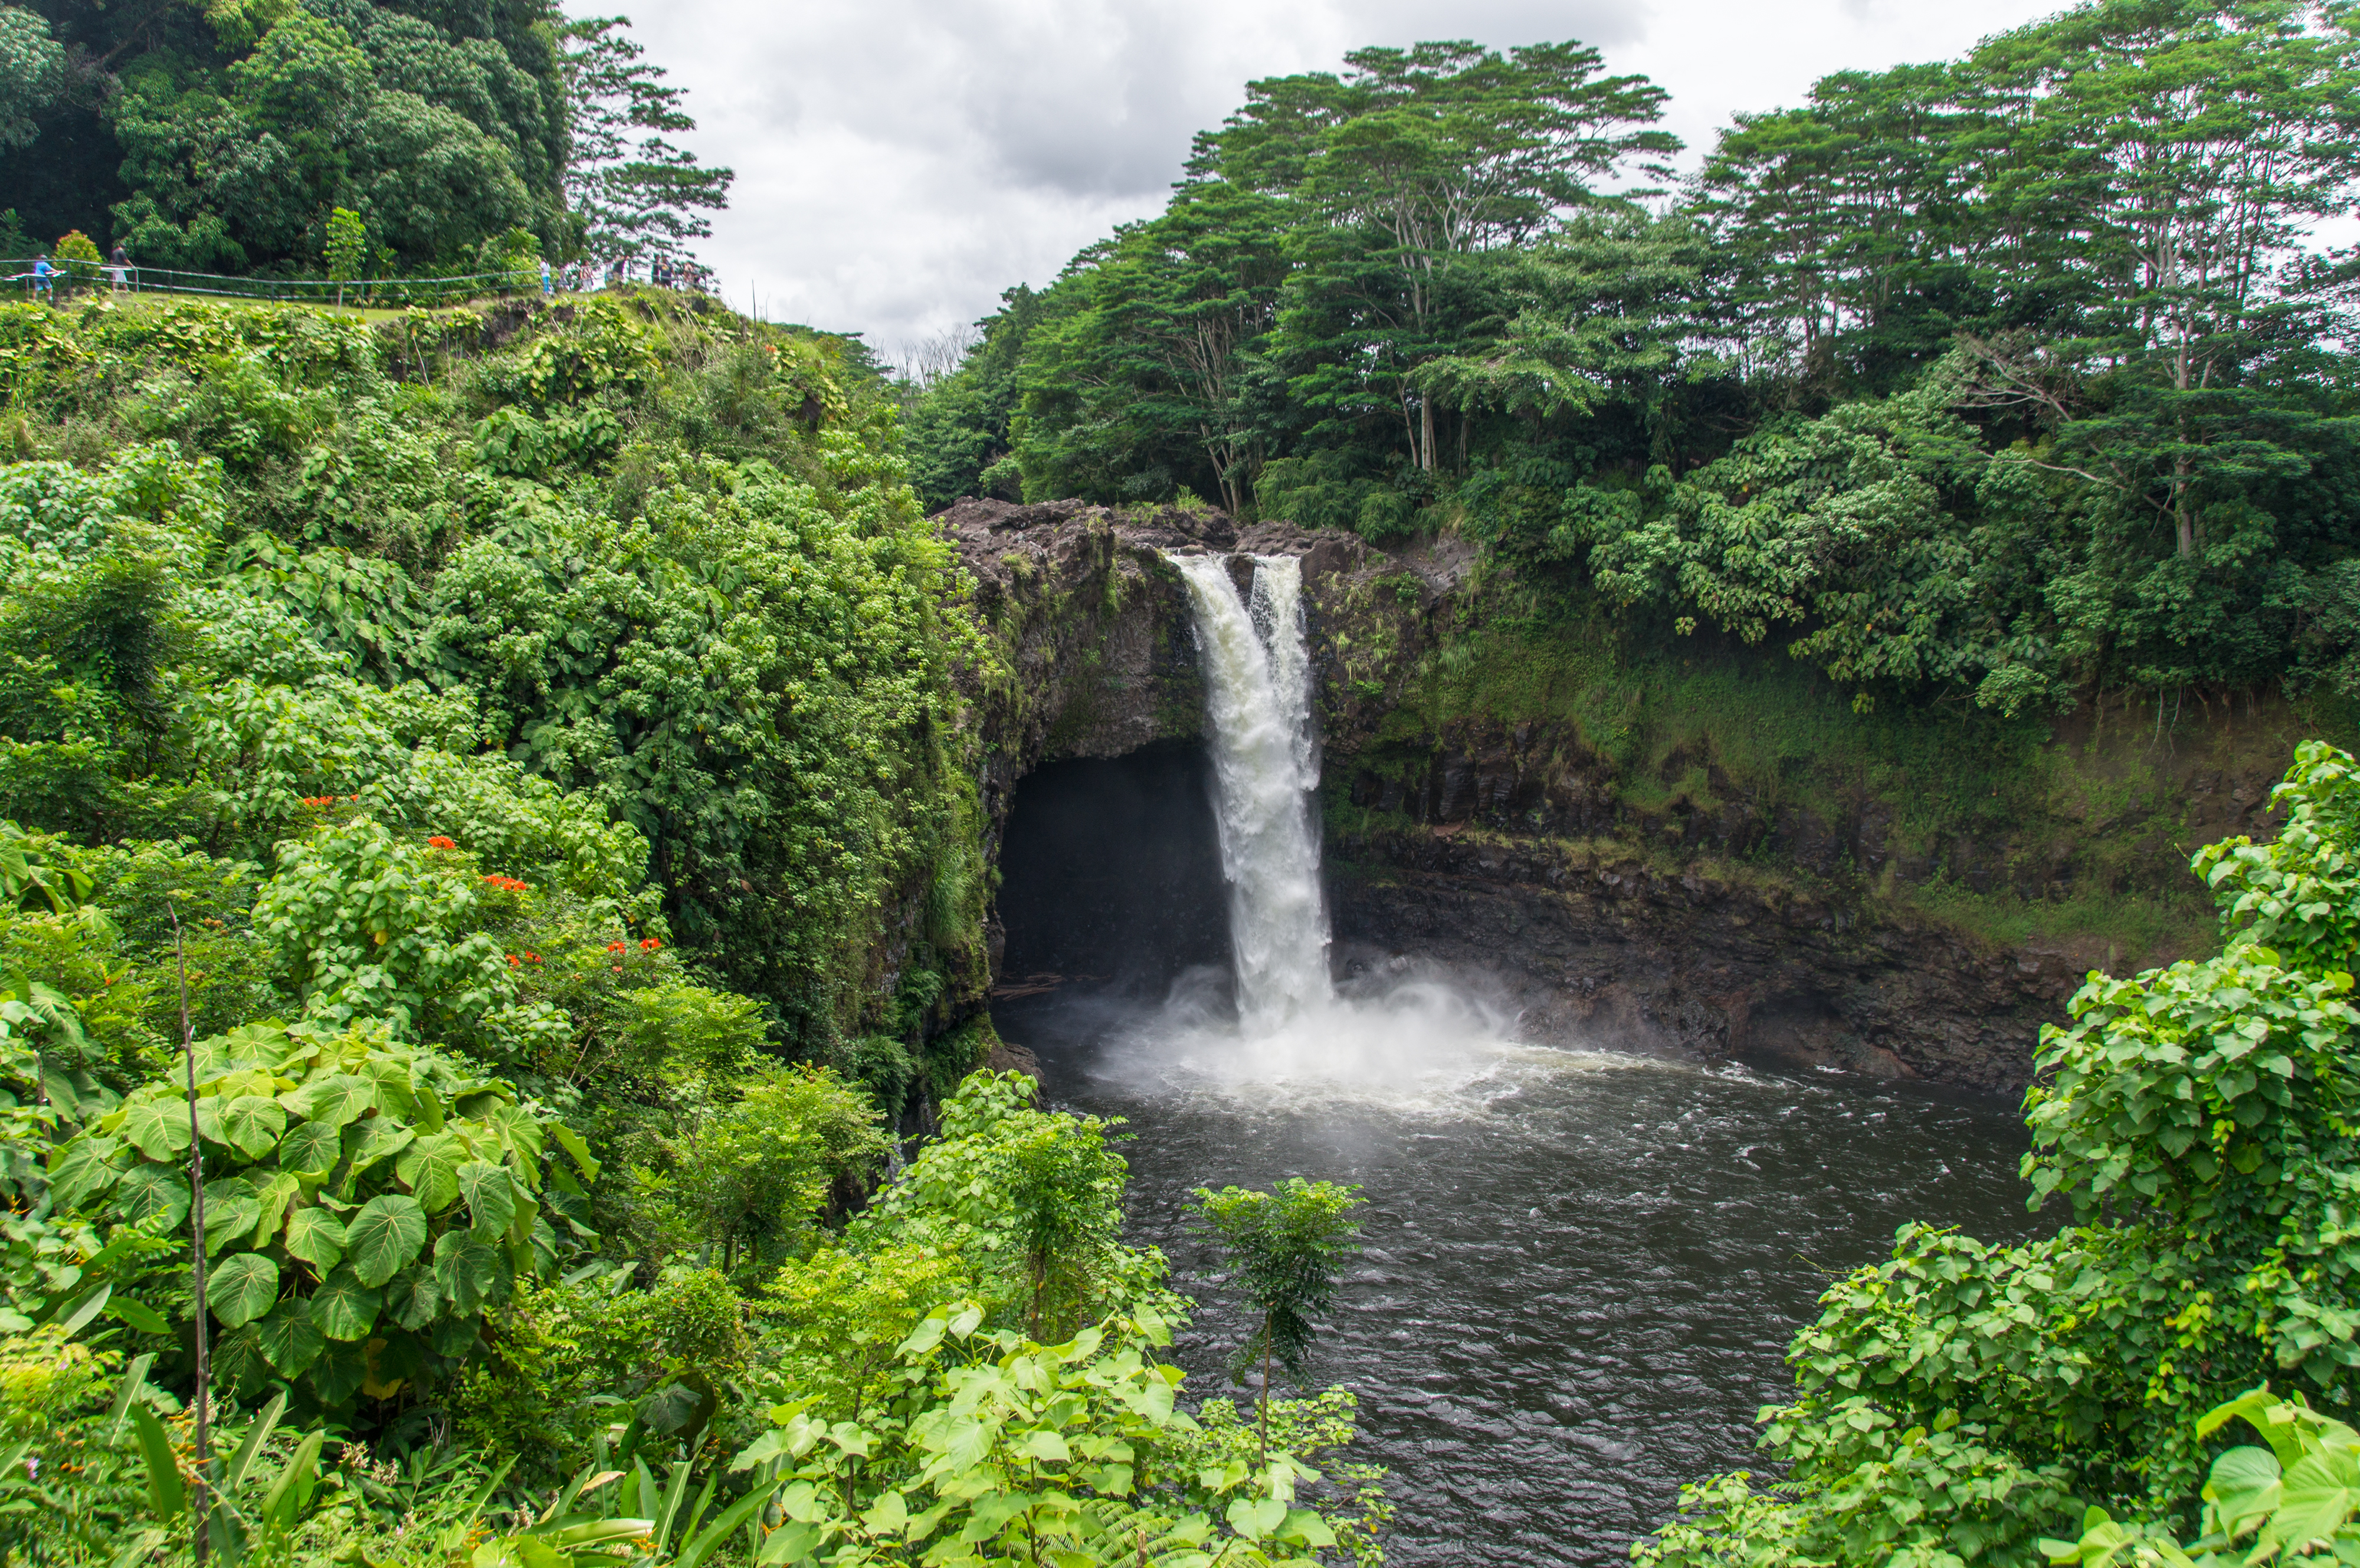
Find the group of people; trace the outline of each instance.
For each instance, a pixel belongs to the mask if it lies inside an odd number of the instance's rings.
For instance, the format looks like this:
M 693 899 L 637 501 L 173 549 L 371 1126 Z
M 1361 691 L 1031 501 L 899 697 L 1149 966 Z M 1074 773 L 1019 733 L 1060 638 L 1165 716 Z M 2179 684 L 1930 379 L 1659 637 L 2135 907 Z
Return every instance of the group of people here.
M 553 269 L 545 260 L 540 264 L 541 286 L 545 297 L 560 291 L 591 291 L 602 287 L 620 287 L 633 281 L 635 258 L 624 258 L 607 263 L 582 262 Z M 713 277 L 707 269 L 693 262 L 658 256 L 647 262 L 647 281 L 657 288 L 710 292 Z M 7 276 L 6 281 L 29 283 L 34 300 L 54 304 L 61 280 L 70 287 L 72 278 L 66 267 L 45 249 L 35 257 L 28 271 Z M 125 243 L 117 242 L 104 265 L 113 295 L 126 294 L 136 286 L 136 269 Z
M 36 256 L 29 272 L 14 276 L 10 281 L 30 280 L 34 299 L 54 305 L 58 281 L 68 275 L 46 250 Z M 132 286 L 133 265 L 126 245 L 118 241 L 104 265 L 113 294 L 119 295 L 129 292 Z
M 603 264 L 586 261 L 560 267 L 553 271 L 544 261 L 541 270 L 544 293 L 593 291 L 598 289 L 620 287 L 632 282 L 639 264 L 635 258 L 621 258 Z M 654 287 L 678 290 L 709 291 L 712 280 L 710 271 L 694 263 L 657 255 L 646 262 L 646 280 Z

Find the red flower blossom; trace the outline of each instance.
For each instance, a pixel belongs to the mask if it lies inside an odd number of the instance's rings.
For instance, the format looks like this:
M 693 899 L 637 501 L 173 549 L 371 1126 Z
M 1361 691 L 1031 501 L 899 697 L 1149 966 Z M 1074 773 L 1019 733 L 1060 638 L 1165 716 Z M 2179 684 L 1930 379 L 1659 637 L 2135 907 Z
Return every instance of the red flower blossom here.
M 610 953 L 618 953 L 626 952 L 627 945 L 625 942 L 618 940 L 608 943 L 606 950 Z
M 425 840 L 430 848 L 437 850 L 455 850 L 456 846 L 455 842 L 447 836 L 434 835 Z
M 528 963 L 537 964 L 541 962 L 539 955 L 535 953 L 528 952 L 525 956 Z
M 507 962 L 513 966 L 519 965 L 521 961 L 517 954 L 511 953 L 507 955 Z
M 661 945 L 659 940 L 652 938 L 641 940 L 639 946 L 642 951 L 654 951 L 659 949 Z

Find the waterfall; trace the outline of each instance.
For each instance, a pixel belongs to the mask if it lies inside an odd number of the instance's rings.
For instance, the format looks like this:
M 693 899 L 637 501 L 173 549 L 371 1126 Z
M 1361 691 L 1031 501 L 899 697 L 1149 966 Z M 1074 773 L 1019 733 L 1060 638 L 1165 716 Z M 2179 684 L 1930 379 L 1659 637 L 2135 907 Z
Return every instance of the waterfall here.
M 1255 557 L 1251 605 L 1241 600 L 1223 557 L 1204 555 L 1171 558 L 1188 584 L 1206 686 L 1217 787 L 1217 819 L 1224 875 L 1229 883 L 1237 996 L 1241 1021 L 1249 1034 L 1268 1033 L 1332 1000 L 1327 956 L 1329 936 L 1320 882 L 1319 844 L 1310 793 L 1317 783 L 1317 756 L 1310 713 L 1312 681 L 1300 608 L 1301 564 L 1294 557 Z

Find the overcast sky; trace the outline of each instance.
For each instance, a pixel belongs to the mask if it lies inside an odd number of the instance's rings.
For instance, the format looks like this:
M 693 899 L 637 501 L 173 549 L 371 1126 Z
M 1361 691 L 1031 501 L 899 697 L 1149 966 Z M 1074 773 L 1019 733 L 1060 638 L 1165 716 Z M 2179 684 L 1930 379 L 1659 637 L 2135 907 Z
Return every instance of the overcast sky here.
M 1463 36 L 1492 47 L 1577 38 L 1600 48 L 1611 71 L 1646 73 L 1672 93 L 1667 125 L 1698 153 L 1732 112 L 1794 104 L 1819 74 L 1953 56 L 1983 37 L 2056 11 L 2059 0 L 1470 0 L 1450 7 L 1388 0 L 669 0 L 633 10 L 636 32 L 688 96 L 701 128 L 683 140 L 705 158 L 737 169 L 733 201 L 701 253 L 741 309 L 758 299 L 765 317 L 863 332 L 884 356 L 992 310 L 1004 287 L 1049 282 L 1074 251 L 1119 223 L 1159 211 L 1197 129 L 1215 125 L 1241 102 L 1247 79 L 1337 68 L 1347 49 Z

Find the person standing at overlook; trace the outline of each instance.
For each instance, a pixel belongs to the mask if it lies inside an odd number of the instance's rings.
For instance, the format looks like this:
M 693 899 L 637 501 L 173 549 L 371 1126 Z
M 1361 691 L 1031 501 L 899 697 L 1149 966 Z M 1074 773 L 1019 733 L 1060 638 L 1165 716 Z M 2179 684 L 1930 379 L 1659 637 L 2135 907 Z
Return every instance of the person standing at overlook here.
M 32 268 L 33 292 L 36 300 L 54 305 L 53 287 L 55 269 L 48 254 L 44 252 L 37 256 Z
M 111 279 L 112 292 L 116 295 L 128 293 L 128 276 L 131 261 L 126 244 L 118 239 L 109 256 L 108 268 Z

